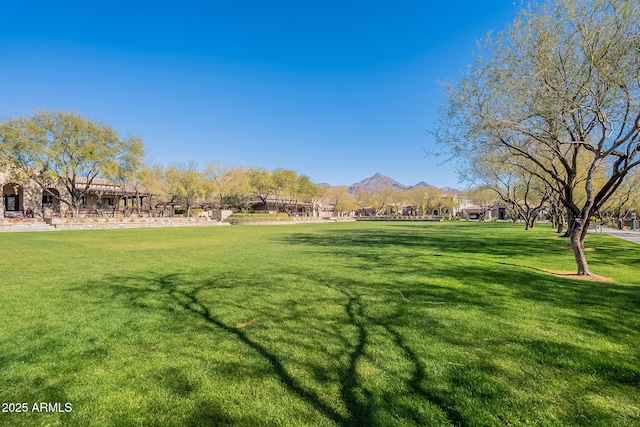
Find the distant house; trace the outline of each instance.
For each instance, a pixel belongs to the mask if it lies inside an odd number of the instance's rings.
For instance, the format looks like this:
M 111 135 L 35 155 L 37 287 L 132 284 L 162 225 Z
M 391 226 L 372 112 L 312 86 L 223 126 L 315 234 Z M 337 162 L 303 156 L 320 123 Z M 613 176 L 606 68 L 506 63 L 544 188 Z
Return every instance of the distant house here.
M 470 200 L 460 197 L 458 215 L 460 219 L 477 220 L 494 220 L 492 219 L 502 220 L 509 219 L 506 212 L 506 206 L 498 204 L 494 204 L 480 205 L 472 203 Z
M 251 207 L 252 209 L 259 212 L 280 213 L 284 212 L 293 217 L 306 217 L 315 218 L 319 217 L 319 203 L 311 203 L 279 198 L 267 198 L 266 207 L 264 202 L 258 196 L 254 196 L 250 199 Z
M 70 200 L 69 192 L 62 185 L 53 185 L 47 188 L 43 188 L 31 178 L 22 183 L 13 176 L 11 171 L 0 171 L 0 186 L 3 198 L 0 208 L 0 217 L 6 218 L 39 217 L 68 216 L 70 209 L 65 203 L 61 203 L 60 199 Z M 81 195 L 81 206 L 80 215 L 101 215 L 105 213 L 115 213 L 129 205 L 133 206 L 135 200 L 141 202 L 143 198 L 150 196 L 149 193 L 137 191 L 129 186 L 120 185 L 105 179 L 95 178 L 87 191 Z

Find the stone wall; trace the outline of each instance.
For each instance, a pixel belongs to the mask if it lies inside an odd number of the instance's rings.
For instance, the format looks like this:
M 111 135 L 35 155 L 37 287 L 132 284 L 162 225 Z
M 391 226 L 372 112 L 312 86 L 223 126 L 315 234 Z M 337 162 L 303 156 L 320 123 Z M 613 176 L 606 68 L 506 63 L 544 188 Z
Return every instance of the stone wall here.
M 7 232 L 12 230 L 12 224 L 8 221 L 2 218 L 0 218 L 0 232 Z
M 227 218 L 233 214 L 233 210 L 212 210 L 211 215 L 212 219 L 219 221 L 225 221 L 226 219 Z
M 228 225 L 228 224 L 207 218 L 191 217 L 193 218 L 175 217 L 163 217 L 143 218 L 131 217 L 97 218 L 54 218 L 46 219 L 46 222 L 53 226 L 58 230 L 77 230 L 100 229 L 119 229 L 142 228 L 179 227 L 196 226 L 207 226 Z

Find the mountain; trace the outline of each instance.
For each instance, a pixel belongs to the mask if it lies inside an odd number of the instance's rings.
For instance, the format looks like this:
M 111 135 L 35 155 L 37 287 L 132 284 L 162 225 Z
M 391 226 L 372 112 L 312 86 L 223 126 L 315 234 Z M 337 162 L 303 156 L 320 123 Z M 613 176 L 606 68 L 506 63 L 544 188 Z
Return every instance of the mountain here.
M 460 193 L 461 192 L 457 189 L 449 187 L 444 187 L 440 189 L 444 194 Z
M 363 189 L 369 192 L 372 192 L 378 189 L 386 187 L 390 187 L 403 190 L 409 188 L 401 183 L 379 173 L 376 174 L 359 182 L 352 185 L 348 188 L 349 193 L 353 194 L 359 189 Z
M 377 173 L 371 177 L 367 178 L 348 187 L 349 194 L 352 194 L 359 189 L 363 189 L 369 192 L 373 192 L 381 188 L 388 187 L 396 189 L 404 190 L 417 187 L 430 188 L 438 188 L 423 181 L 422 181 L 412 186 L 407 186 L 391 178 L 379 173 Z M 458 190 L 448 187 L 444 187 L 439 189 L 444 194 L 458 193 Z M 329 184 L 321 184 L 327 186 Z
M 419 187 L 430 188 L 438 188 L 434 186 L 423 181 L 422 181 L 408 188 L 412 188 Z

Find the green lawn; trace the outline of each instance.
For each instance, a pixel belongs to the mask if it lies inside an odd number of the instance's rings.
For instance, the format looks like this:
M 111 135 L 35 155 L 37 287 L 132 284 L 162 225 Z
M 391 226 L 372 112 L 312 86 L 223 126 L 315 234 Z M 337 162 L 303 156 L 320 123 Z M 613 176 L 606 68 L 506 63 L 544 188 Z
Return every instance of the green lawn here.
M 486 223 L 341 223 L 337 224 L 86 231 L 46 233 L 7 233 L 0 235 L 0 402 L 28 403 L 29 413 L 0 413 L 0 425 L 148 426 L 252 425 L 481 426 L 512 425 L 640 425 L 640 246 L 607 236 L 589 234 L 586 245 L 595 249 L 587 254 L 593 273 L 614 278 L 614 283 L 587 282 L 551 276 L 542 270 L 574 270 L 572 252 L 559 246 L 569 244 L 543 224 L 526 233 L 521 225 Z M 40 402 L 72 404 L 72 412 L 36 413 L 31 409 Z

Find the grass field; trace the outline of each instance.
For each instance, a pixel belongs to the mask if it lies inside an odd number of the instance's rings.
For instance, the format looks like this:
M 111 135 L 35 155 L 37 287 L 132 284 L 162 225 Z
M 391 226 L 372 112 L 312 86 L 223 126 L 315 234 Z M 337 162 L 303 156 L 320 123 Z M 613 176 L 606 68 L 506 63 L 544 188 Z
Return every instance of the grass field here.
M 613 282 L 587 282 L 552 276 L 542 270 L 574 270 L 572 254 L 546 224 L 525 233 L 521 225 L 486 223 L 343 223 L 338 224 L 87 231 L 44 233 L 7 233 L 0 236 L 0 399 L 6 411 L 26 402 L 27 413 L 0 413 L 0 425 L 144 426 L 258 425 L 475 426 L 518 425 L 640 425 L 640 246 L 604 235 L 587 236 L 588 256 L 593 273 L 613 278 Z M 34 412 L 42 402 L 50 403 L 51 412 Z M 70 402 L 71 412 L 62 412 Z

